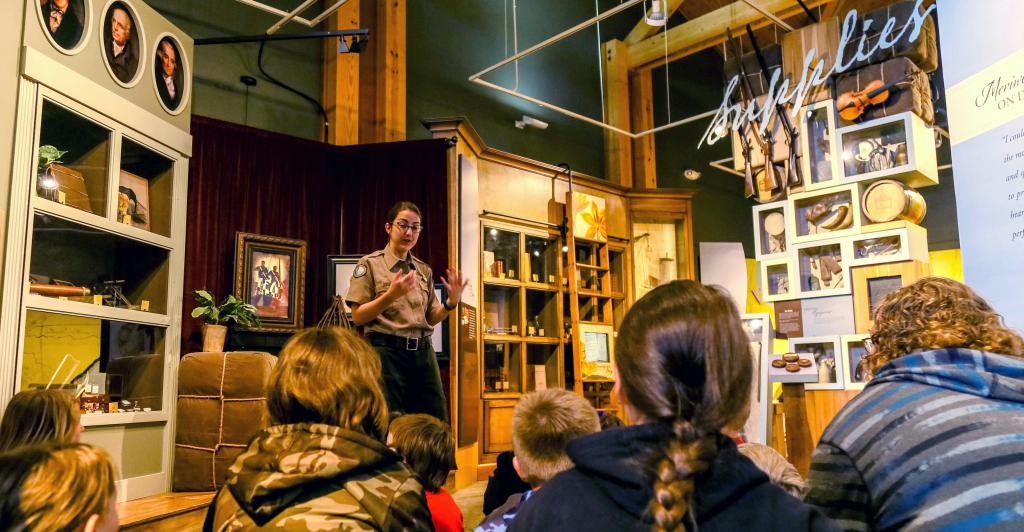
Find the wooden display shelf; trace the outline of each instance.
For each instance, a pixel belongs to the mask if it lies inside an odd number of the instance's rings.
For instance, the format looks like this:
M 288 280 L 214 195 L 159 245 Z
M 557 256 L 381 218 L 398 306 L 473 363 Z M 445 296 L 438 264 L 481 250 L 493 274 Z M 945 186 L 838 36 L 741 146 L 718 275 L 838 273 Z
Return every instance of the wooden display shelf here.
M 557 337 L 526 336 L 524 341 L 528 344 L 543 345 L 557 345 L 563 341 Z
M 90 413 L 81 414 L 81 422 L 84 427 L 91 427 L 120 425 L 138 423 L 165 422 L 169 420 L 169 416 L 166 411 L 160 410 L 159 411 L 143 412 Z
M 587 264 L 583 264 L 577 263 L 576 266 L 578 268 L 599 271 L 608 271 L 609 268 L 604 266 L 600 266 Z
M 36 211 L 47 214 L 105 232 L 120 237 L 134 240 L 168 250 L 173 248 L 172 239 L 125 224 L 115 222 L 104 217 L 37 196 L 33 199 Z
M 547 292 L 556 293 L 554 292 L 559 292 L 562 290 L 557 286 L 552 284 L 536 283 L 531 282 L 527 282 L 522 285 L 528 290 Z
M 608 297 L 615 300 L 624 300 L 626 295 L 622 292 L 612 292 Z
M 93 304 L 59 299 L 35 294 L 27 294 L 25 298 L 25 307 L 29 310 L 33 310 L 61 314 L 72 315 L 126 322 L 131 322 L 164 327 L 168 327 L 172 321 L 168 315 Z
M 484 391 L 486 392 L 482 392 L 482 399 L 517 399 L 524 395 L 520 392 L 488 392 Z
M 483 284 L 487 286 L 510 287 L 515 288 L 523 286 L 524 283 L 516 279 L 492 277 L 484 277 Z
M 522 341 L 525 337 L 521 335 L 490 334 L 483 334 L 483 341 L 493 343 L 516 343 Z
M 578 292 L 579 296 L 588 297 L 602 298 L 609 299 L 613 297 L 611 294 L 590 290 L 580 289 Z

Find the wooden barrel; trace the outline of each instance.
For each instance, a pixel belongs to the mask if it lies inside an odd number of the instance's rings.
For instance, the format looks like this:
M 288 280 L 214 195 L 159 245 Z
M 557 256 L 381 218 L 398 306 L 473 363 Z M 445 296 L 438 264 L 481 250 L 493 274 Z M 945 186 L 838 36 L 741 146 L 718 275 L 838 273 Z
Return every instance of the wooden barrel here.
M 870 185 L 864 193 L 862 205 L 865 216 L 874 223 L 880 223 L 898 220 L 903 220 L 916 224 L 920 223 L 926 215 L 927 208 L 924 198 L 916 191 L 895 180 L 881 180 Z

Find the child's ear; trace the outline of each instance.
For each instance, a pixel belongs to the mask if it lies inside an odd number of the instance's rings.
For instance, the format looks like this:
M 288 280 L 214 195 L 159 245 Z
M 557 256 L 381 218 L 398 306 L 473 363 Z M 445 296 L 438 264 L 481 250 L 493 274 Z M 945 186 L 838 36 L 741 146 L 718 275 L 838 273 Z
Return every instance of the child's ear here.
M 523 473 L 522 473 L 520 464 L 517 457 L 513 457 L 512 465 L 516 473 L 520 478 L 522 480 L 525 482 L 525 479 Z
M 95 532 L 100 519 L 100 514 L 92 514 L 88 519 L 83 528 L 83 532 Z

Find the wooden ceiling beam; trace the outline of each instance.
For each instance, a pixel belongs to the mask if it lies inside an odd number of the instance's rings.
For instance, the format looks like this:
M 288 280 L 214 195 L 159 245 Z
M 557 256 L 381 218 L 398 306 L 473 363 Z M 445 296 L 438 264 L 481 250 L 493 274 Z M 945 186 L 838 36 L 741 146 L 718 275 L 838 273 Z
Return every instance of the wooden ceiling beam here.
M 645 20 L 640 20 L 629 34 L 624 41 L 628 45 L 636 44 L 653 35 L 659 31 L 660 27 L 648 25 Z M 667 20 L 671 16 L 680 8 L 684 0 L 666 0 L 665 16 Z
M 725 42 L 726 29 L 738 30 L 749 24 L 756 30 L 772 24 L 763 14 L 749 6 L 746 2 L 739 0 L 730 5 L 718 9 L 672 28 L 667 31 L 668 46 L 668 61 L 671 62 Z M 650 69 L 664 64 L 666 56 L 665 51 L 664 35 L 658 34 L 629 46 L 629 67 L 631 71 Z M 804 11 L 796 0 L 758 0 L 763 7 L 781 19 L 786 19 Z M 805 4 L 811 9 L 828 3 L 834 0 L 805 0 Z

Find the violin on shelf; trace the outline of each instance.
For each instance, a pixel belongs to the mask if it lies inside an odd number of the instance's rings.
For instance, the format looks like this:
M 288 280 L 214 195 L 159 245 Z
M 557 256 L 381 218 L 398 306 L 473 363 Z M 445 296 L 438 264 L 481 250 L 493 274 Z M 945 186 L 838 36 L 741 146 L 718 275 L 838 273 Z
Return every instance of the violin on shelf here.
M 899 89 L 908 81 L 909 77 L 904 78 L 887 84 L 880 80 L 875 80 L 869 83 L 862 91 L 849 91 L 839 95 L 836 101 L 836 107 L 841 119 L 851 122 L 860 118 L 869 106 L 883 104 L 887 101 L 891 93 Z

